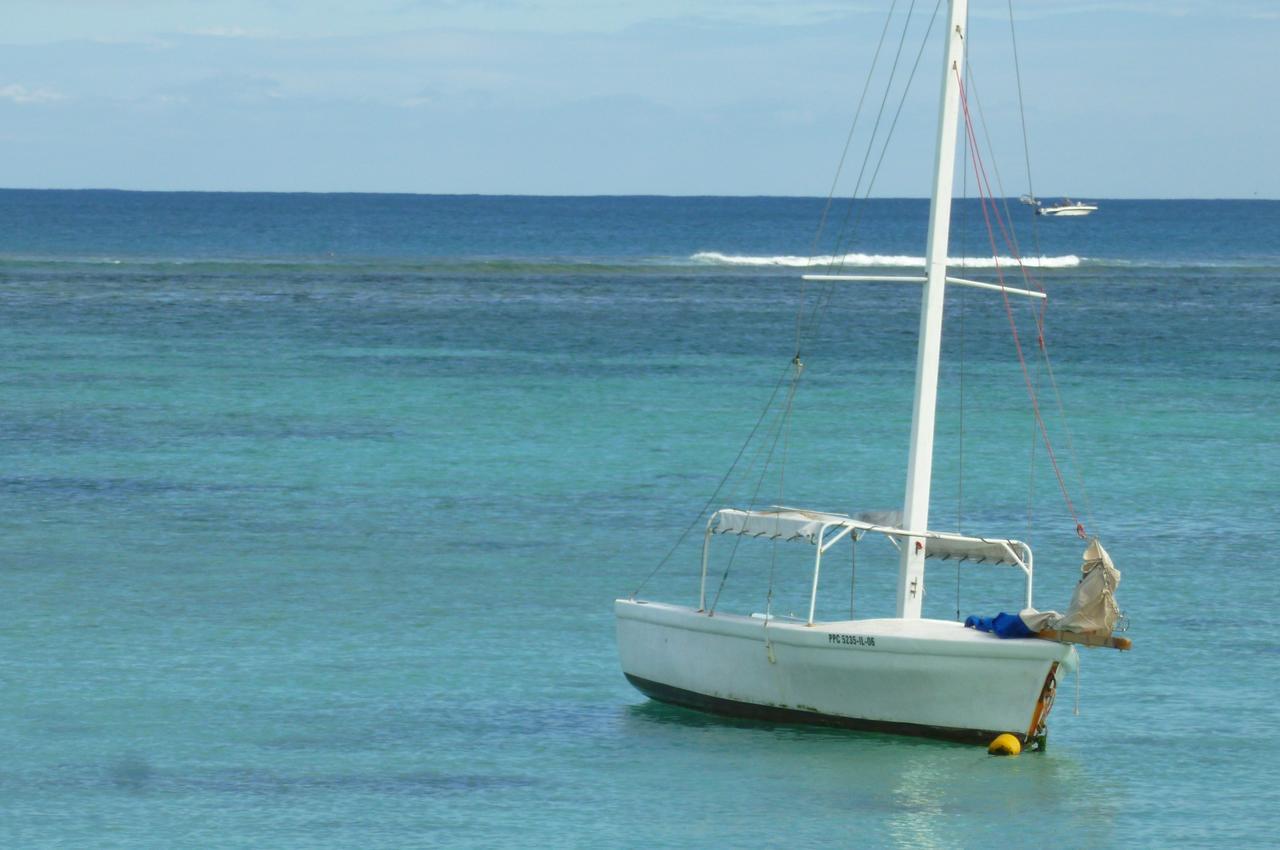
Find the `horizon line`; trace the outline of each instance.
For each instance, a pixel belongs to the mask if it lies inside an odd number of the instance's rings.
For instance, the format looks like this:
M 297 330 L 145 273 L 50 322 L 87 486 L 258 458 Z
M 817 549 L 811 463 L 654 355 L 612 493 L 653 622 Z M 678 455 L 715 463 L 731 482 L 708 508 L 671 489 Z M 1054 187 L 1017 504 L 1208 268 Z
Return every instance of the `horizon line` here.
M 702 199 L 733 199 L 826 200 L 826 195 L 797 195 L 754 193 L 732 194 L 699 193 L 683 194 L 649 193 L 569 193 L 553 194 L 518 192 L 436 192 L 347 190 L 218 189 L 148 189 L 105 187 L 36 187 L 2 186 L 0 192 L 40 192 L 146 194 L 307 195 L 392 196 L 447 198 L 551 198 L 562 199 L 623 198 Z M 1076 193 L 1072 197 L 1103 201 L 1280 201 L 1280 197 L 1200 196 L 1108 196 Z M 886 195 L 859 198 L 861 200 L 930 200 L 929 196 L 908 196 Z M 1051 193 L 1038 195 L 1043 199 L 1068 196 Z M 962 196 L 952 200 L 979 200 L 979 196 Z M 835 199 L 848 200 L 849 196 L 836 194 Z M 1019 195 L 997 196 L 1016 200 Z

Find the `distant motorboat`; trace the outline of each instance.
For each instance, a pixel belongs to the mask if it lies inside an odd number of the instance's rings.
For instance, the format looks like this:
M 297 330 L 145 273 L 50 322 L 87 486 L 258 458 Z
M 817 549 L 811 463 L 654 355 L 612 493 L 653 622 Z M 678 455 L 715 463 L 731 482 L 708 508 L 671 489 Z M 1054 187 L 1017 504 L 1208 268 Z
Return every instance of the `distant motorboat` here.
M 1061 201 L 1046 206 L 1040 201 L 1032 196 L 1024 195 L 1019 199 L 1024 203 L 1034 207 L 1036 215 L 1053 216 L 1086 216 L 1099 209 L 1096 204 L 1084 202 L 1076 202 L 1064 197 Z

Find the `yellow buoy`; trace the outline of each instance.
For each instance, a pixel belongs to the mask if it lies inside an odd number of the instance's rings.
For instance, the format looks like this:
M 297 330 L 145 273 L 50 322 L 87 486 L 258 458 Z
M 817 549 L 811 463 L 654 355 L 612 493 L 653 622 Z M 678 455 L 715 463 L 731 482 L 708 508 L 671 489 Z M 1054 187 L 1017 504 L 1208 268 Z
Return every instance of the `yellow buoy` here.
M 1016 756 L 1020 754 L 1021 750 L 1021 744 L 1015 736 L 1007 733 L 1003 733 L 996 737 L 990 744 L 988 748 L 989 754 L 996 755 L 1003 755 Z

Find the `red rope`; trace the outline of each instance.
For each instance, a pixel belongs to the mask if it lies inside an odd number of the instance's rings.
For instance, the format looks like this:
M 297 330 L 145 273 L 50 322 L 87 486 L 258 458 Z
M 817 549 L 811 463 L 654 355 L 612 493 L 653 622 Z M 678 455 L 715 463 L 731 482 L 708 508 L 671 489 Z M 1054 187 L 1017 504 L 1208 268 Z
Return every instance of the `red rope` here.
M 1004 273 L 1000 264 L 998 245 L 991 219 L 993 215 L 1009 250 L 1020 268 L 1023 279 L 1029 283 L 1034 282 L 1043 293 L 1043 286 L 1030 275 L 1002 218 L 981 160 L 963 83 L 957 70 L 956 75 L 959 88 L 959 99 L 965 118 L 966 132 L 984 219 L 988 233 L 995 268 L 1020 365 L 1038 428 L 1040 432 L 1066 505 L 1075 523 L 1075 532 L 1083 539 L 1087 536 L 1076 512 L 1050 440 L 1023 352 L 1015 319 L 1005 286 Z M 1045 346 L 1043 317 L 1047 302 L 1047 297 L 1036 322 L 1038 345 Z

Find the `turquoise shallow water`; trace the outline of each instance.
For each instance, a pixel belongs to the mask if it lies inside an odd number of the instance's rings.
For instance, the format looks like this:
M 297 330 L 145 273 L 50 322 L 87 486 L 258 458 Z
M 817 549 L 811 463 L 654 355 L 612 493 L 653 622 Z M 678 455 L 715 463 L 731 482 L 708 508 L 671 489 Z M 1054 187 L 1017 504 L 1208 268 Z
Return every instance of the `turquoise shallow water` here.
M 1077 717 L 1073 681 L 1058 695 L 1048 754 L 1005 760 L 946 743 L 719 720 L 644 701 L 618 672 L 610 601 L 641 583 L 713 492 L 793 352 L 797 273 L 770 259 L 807 254 L 821 202 L 807 199 L 564 199 L 0 192 L 0 518 L 0 676 L 0 845 L 19 847 L 775 846 L 808 841 L 875 847 L 968 847 L 1002 840 L 1094 847 L 1271 844 L 1280 806 L 1275 679 L 1280 670 L 1280 585 L 1269 555 L 1278 548 L 1280 204 L 1268 202 L 1106 202 L 1093 218 L 1043 224 L 1040 253 L 1079 260 L 1047 271 L 1049 341 L 1085 492 L 1068 472 L 1079 511 L 1117 559 L 1134 652 L 1084 652 Z M 950 300 L 933 511 L 936 525 L 1026 536 L 1037 549 L 1037 603 L 1065 606 L 1081 550 L 1040 448 L 1030 480 L 1031 423 L 1002 305 L 971 293 Z M 837 290 L 812 343 L 789 438 L 785 499 L 832 510 L 896 507 L 901 500 L 918 293 L 891 286 Z M 1019 598 L 1015 579 L 930 566 L 929 614 L 988 613 Z M 924 202 L 878 201 L 856 251 L 919 256 Z M 644 593 L 678 601 L 696 594 L 696 550 L 684 545 Z M 745 562 L 726 584 L 725 602 L 760 607 L 762 563 Z M 872 614 L 891 576 L 871 554 L 859 567 L 859 614 Z M 807 576 L 801 563 L 779 575 L 781 604 L 794 600 Z M 848 586 L 833 578 L 823 606 L 848 605 Z M 1054 403 L 1054 447 L 1069 456 Z

